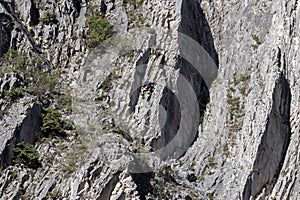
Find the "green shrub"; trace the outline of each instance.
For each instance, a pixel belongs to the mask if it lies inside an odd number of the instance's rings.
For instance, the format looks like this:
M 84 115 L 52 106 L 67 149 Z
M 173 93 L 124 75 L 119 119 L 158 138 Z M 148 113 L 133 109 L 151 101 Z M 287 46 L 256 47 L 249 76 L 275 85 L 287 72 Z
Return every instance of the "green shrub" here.
M 15 163 L 22 163 L 30 167 L 35 169 L 41 166 L 41 164 L 39 160 L 40 156 L 32 144 L 26 143 L 23 141 L 19 143 L 18 143 L 14 149 L 13 151 L 15 156 L 15 159 L 12 161 Z
M 25 53 L 22 53 L 10 48 L 7 52 L 0 57 L 0 66 L 1 64 L 0 73 L 0 77 L 4 76 L 5 73 L 17 72 L 25 70 L 27 66 L 28 60 L 27 55 L 26 57 Z
M 64 109 L 66 112 L 71 113 L 72 111 L 72 95 L 71 97 L 70 93 L 65 93 L 67 94 L 64 94 L 58 97 L 57 104 L 58 102 L 58 106 L 60 109 Z
M 54 189 L 56 190 L 50 191 L 48 192 L 45 199 L 58 199 L 62 197 L 62 191 L 60 190 Z
M 46 71 L 42 70 L 43 61 L 39 56 L 32 55 L 30 59 L 28 57 L 25 53 L 21 52 L 11 49 L 9 49 L 0 59 L 0 66 L 1 64 L 0 72 L 0 76 L 4 76 L 5 73 L 10 73 L 14 72 L 24 77 L 23 83 L 27 87 L 22 90 L 30 94 L 42 97 L 46 92 L 53 92 L 54 89 L 58 81 L 60 75 L 57 71 L 52 72 L 48 70 Z M 14 96 L 21 92 L 19 89 L 9 92 L 8 96 Z
M 34 83 L 30 83 L 30 86 L 34 88 L 31 89 L 35 92 L 32 94 L 41 96 L 42 95 L 47 91 L 49 92 L 53 92 L 56 85 L 58 81 L 59 77 L 59 73 L 51 73 L 45 72 L 41 70 L 35 70 L 35 72 L 33 72 L 32 71 L 31 76 L 34 81 Z M 33 68 L 32 70 L 34 70 Z
M 9 99 L 13 101 L 24 96 L 23 93 L 25 92 L 20 88 L 16 88 L 14 87 L 9 90 L 4 92 L 4 96 L 9 98 Z
M 43 109 L 42 118 L 42 122 L 41 133 L 44 137 L 55 136 L 65 136 L 65 132 L 63 127 L 64 125 L 62 120 L 61 119 L 62 116 L 60 112 L 52 108 L 45 108 L 47 109 Z
M 96 15 L 97 16 L 91 16 L 87 18 L 87 22 L 89 27 L 88 34 L 87 42 L 87 46 L 91 48 L 94 48 L 102 42 L 111 37 L 112 33 L 112 26 L 109 21 L 105 19 L 100 16 Z
M 44 24 L 50 23 L 50 22 L 55 20 L 56 18 L 56 16 L 54 12 L 47 12 L 44 16 L 39 19 L 39 21 L 43 23 Z
M 207 193 L 207 196 L 209 200 L 213 200 L 214 198 L 214 197 L 212 193 Z
M 74 122 L 68 119 L 65 119 L 63 122 L 63 129 L 66 130 L 75 130 L 76 129 L 75 126 Z

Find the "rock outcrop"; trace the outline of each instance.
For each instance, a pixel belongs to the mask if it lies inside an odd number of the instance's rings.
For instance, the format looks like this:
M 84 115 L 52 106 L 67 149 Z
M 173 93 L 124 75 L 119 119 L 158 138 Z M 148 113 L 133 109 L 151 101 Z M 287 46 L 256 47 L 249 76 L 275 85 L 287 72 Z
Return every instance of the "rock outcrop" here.
M 299 57 L 299 6 L 297 0 L 283 1 L 263 1 L 179 0 L 174 1 L 142 0 L 129 1 L 121 0 L 24 0 L 24 1 L 0 1 L 0 60 L 1 66 L 0 93 L 1 154 L 0 199 L 181 199 L 298 199 L 300 194 L 299 159 L 299 75 L 298 65 Z M 64 130 L 65 135 L 53 134 L 47 138 L 40 136 L 43 117 L 41 107 L 60 108 L 64 118 L 75 122 L 76 130 Z M 25 71 L 39 70 L 51 78 L 59 71 L 60 78 L 55 88 L 38 95 L 27 88 L 29 84 L 25 80 L 34 81 Z M 40 167 L 33 169 L 23 163 L 13 163 L 15 145 L 22 141 L 32 143 L 39 154 Z M 3 59 L 13 51 L 24 53 L 28 58 L 26 70 L 19 73 L 18 63 L 14 62 L 7 66 Z M 62 108 L 62 99 L 69 94 L 72 101 L 72 106 Z M 22 88 L 18 91 L 18 98 L 8 98 L 16 88 Z M 66 124 L 59 118 L 57 123 Z

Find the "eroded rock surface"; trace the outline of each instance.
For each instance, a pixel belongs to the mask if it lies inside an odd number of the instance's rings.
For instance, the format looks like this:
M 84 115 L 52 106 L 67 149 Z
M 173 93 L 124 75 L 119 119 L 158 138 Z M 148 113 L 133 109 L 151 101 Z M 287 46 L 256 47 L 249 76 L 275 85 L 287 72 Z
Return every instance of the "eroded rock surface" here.
M 186 0 L 171 1 L 145 0 L 126 1 L 118 0 L 26 0 L 22 1 L 0 1 L 0 56 L 8 56 L 11 50 L 24 53 L 29 57 L 30 69 L 46 71 L 51 78 L 59 70 L 60 80 L 53 91 L 45 91 L 44 95 L 36 97 L 26 89 L 26 73 L 19 73 L 16 66 L 11 74 L 1 70 L 0 89 L 0 124 L 1 156 L 0 195 L 1 199 L 181 199 L 298 199 L 300 194 L 299 167 L 299 69 L 299 6 L 297 0 L 284 1 Z M 67 93 L 71 95 L 72 107 L 70 113 L 63 109 L 63 117 L 75 122 L 77 130 L 65 130 L 65 137 L 40 137 L 43 106 L 57 107 L 61 103 L 52 96 L 62 96 Z M 21 141 L 33 143 L 40 156 L 41 167 L 33 169 L 21 163 L 14 163 L 14 146 Z M 10 101 L 8 96 L 13 94 L 18 87 L 27 91 L 19 98 Z M 99 35 L 89 35 L 100 24 Z M 89 46 L 90 39 L 100 42 L 93 47 Z M 9 68 L 1 58 L 1 69 Z M 111 28 L 106 35 L 101 35 L 106 29 Z

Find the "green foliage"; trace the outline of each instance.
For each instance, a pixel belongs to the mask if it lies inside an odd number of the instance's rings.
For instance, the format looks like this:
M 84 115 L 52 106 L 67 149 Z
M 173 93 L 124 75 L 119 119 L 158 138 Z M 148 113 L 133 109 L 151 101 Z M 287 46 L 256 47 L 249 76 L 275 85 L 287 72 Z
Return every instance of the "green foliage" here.
M 135 9 L 137 7 L 141 7 L 144 1 L 145 0 L 123 0 L 124 5 L 125 4 L 129 4 L 134 5 Z
M 59 78 L 59 72 L 49 73 L 42 70 L 31 69 L 28 75 L 31 77 L 27 77 L 34 81 L 26 82 L 29 84 L 29 88 L 26 91 L 33 95 L 42 96 L 48 91 L 49 92 L 53 92 L 57 83 Z
M 216 168 L 217 164 L 214 160 L 214 159 L 215 158 L 211 157 L 209 158 L 208 159 L 208 166 L 211 168 Z
M 257 35 L 252 35 L 253 40 L 255 41 L 257 45 L 263 44 L 262 43 Z
M 72 111 L 72 95 L 71 97 L 70 93 L 65 93 L 67 94 L 64 94 L 58 97 L 57 104 L 58 102 L 58 108 L 60 109 L 64 109 L 66 112 L 71 113 Z
M 66 173 L 66 174 L 70 174 L 77 170 L 79 166 L 83 164 L 88 157 L 82 155 L 86 155 L 87 151 L 87 147 L 85 143 L 81 140 L 80 139 L 76 139 L 75 143 L 72 143 L 70 146 L 70 143 L 62 144 L 63 145 L 64 145 L 61 150 L 67 149 L 65 151 L 67 152 L 65 158 L 64 162 L 61 162 L 59 166 L 60 170 Z M 70 150 L 71 148 L 71 152 Z
M 44 24 L 50 23 L 50 22 L 55 20 L 56 18 L 56 16 L 54 12 L 47 12 L 44 16 L 39 19 L 39 21 L 43 23 Z
M 253 40 L 257 43 L 252 45 L 251 45 L 253 49 L 257 49 L 259 46 L 259 45 L 263 44 L 262 43 L 257 35 L 252 35 Z
M 9 171 L 9 176 L 13 179 L 15 179 L 17 177 L 17 173 L 13 171 L 11 171 L 10 173 Z
M 14 88 L 9 89 L 11 90 L 5 91 L 4 96 L 9 98 L 9 99 L 13 101 L 24 96 L 23 94 L 24 92 L 21 88 L 17 88 L 13 87 Z
M 64 120 L 63 121 L 63 129 L 66 130 L 75 130 L 76 129 L 75 126 L 74 122 L 72 120 L 66 119 Z
M 89 27 L 88 34 L 87 42 L 87 46 L 91 48 L 94 48 L 102 42 L 112 36 L 112 26 L 109 21 L 105 19 L 98 15 L 94 15 L 96 16 L 90 16 L 87 18 L 87 22 Z
M 27 56 L 23 53 L 17 51 L 10 48 L 7 52 L 0 57 L 0 63 L 1 67 L 0 72 L 0 77 L 4 76 L 5 73 L 9 73 L 16 72 L 23 70 L 25 70 L 27 65 L 28 60 Z
M 112 131 L 118 134 L 124 134 L 124 129 L 120 126 L 116 126 L 118 127 L 114 127 L 116 128 Z
M 52 190 L 54 191 L 49 191 L 47 194 L 45 199 L 57 199 L 61 197 L 62 197 L 62 191 L 57 189 Z
M 59 77 L 59 73 L 55 71 L 54 72 L 46 71 L 42 69 L 43 62 L 41 58 L 32 54 L 30 60 L 26 54 L 12 49 L 9 49 L 0 59 L 0 66 L 1 64 L 0 72 L 0 76 L 4 76 L 4 74 L 13 72 L 18 74 L 25 78 L 23 81 L 26 88 L 14 89 L 11 91 L 9 91 L 7 95 L 13 97 L 18 97 L 18 95 L 24 94 L 23 91 L 28 93 L 34 95 L 42 97 L 47 91 L 52 92 L 57 84 Z
M 119 126 L 116 127 L 113 129 L 113 132 L 116 133 L 120 135 L 125 139 L 129 141 L 132 141 L 132 139 L 128 133 L 127 134 L 123 127 Z
M 18 143 L 14 149 L 13 151 L 15 156 L 15 159 L 12 161 L 15 163 L 22 163 L 30 167 L 35 169 L 41 166 L 41 164 L 39 160 L 40 156 L 32 144 L 26 143 L 23 141 L 19 143 Z
M 102 91 L 108 92 L 112 89 L 113 85 L 112 86 L 112 81 L 116 79 L 121 78 L 121 76 L 117 75 L 116 72 L 112 71 L 114 72 L 111 72 L 101 84 L 99 88 L 100 89 L 104 90 Z
M 60 136 L 64 137 L 65 136 L 64 125 L 63 121 L 61 119 L 62 116 L 60 112 L 52 108 L 45 108 L 44 110 L 43 108 L 42 118 L 42 122 L 41 133 L 44 137 L 55 136 Z
M 66 130 L 76 130 L 75 125 L 73 121 L 68 119 L 62 119 L 62 115 L 61 112 L 53 108 L 43 108 L 42 113 L 42 121 L 41 132 L 42 136 L 47 137 L 52 136 L 65 137 L 66 135 L 65 129 Z
M 213 200 L 214 198 L 214 197 L 212 193 L 207 193 L 207 196 L 209 200 Z
M 243 97 L 244 96 L 248 95 L 250 91 L 249 84 L 251 77 L 249 73 L 244 73 L 246 74 L 234 74 L 233 79 L 234 80 L 229 82 L 229 87 L 227 93 L 227 100 L 229 115 L 229 121 L 230 125 L 229 127 L 231 131 L 236 132 L 242 129 L 243 121 L 243 117 L 245 114 L 245 105 Z M 237 95 L 239 91 L 241 95 Z

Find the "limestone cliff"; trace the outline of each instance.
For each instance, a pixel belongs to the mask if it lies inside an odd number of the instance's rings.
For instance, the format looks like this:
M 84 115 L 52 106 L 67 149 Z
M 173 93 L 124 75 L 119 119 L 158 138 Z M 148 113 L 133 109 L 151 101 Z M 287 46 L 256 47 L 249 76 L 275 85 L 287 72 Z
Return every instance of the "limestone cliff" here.
M 165 1 L 149 0 L 5 0 L 0 2 L 0 67 L 0 148 L 0 199 L 203 199 L 300 199 L 300 180 L 298 174 L 300 152 L 298 148 L 299 140 L 299 72 L 298 68 L 299 54 L 299 36 L 300 12 L 297 0 L 282 1 L 188 0 Z

